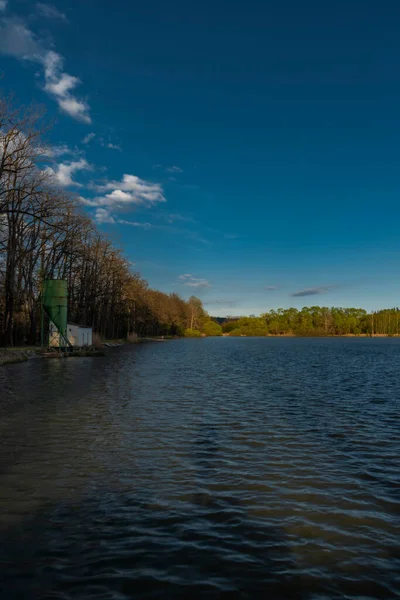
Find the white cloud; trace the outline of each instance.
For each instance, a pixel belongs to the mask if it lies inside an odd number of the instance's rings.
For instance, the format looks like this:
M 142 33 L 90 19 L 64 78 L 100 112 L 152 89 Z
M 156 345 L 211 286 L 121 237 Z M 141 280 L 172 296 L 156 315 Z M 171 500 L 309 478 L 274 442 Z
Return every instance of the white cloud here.
M 69 154 L 71 155 L 75 153 L 75 150 L 70 149 L 66 144 L 60 144 L 58 145 L 46 147 L 43 150 L 43 155 L 48 157 L 53 158 L 59 157 L 63 155 Z
M 96 198 L 92 200 L 97 206 L 106 205 L 136 204 L 151 205 L 161 202 L 165 202 L 166 200 L 163 194 L 162 186 L 156 183 L 152 183 L 133 175 L 124 174 L 121 181 L 112 181 L 96 187 L 97 191 L 101 192 L 110 191 L 110 193 Z
M 184 274 L 179 276 L 179 280 L 183 280 L 183 285 L 194 288 L 207 288 L 212 287 L 211 285 L 206 279 L 193 277 L 191 274 Z
M 51 94 L 59 98 L 66 98 L 71 90 L 77 85 L 78 81 L 76 77 L 64 73 L 60 73 L 60 55 L 56 55 L 48 58 L 50 59 L 46 63 L 46 82 L 45 89 Z
M 125 203 L 125 202 L 130 203 L 140 203 L 139 199 L 132 199 L 132 195 L 119 189 L 115 190 L 108 194 L 102 199 L 100 203 L 104 204 Z
M 78 78 L 63 72 L 63 58 L 58 53 L 48 50 L 42 60 L 45 71 L 45 90 L 55 98 L 61 110 L 76 120 L 91 124 L 91 119 L 89 115 L 89 108 L 85 101 L 79 100 L 73 96 L 71 92 L 80 82 Z
M 54 146 L 51 149 L 51 155 L 54 157 L 58 157 L 67 154 L 71 154 L 74 152 L 65 144 L 62 144 Z
M 13 18 L 0 20 L 0 53 L 19 59 L 41 64 L 44 70 L 45 82 L 44 88 L 47 93 L 54 98 L 62 112 L 79 121 L 86 123 L 90 123 L 89 107 L 85 101 L 77 98 L 73 95 L 73 90 L 81 83 L 78 78 L 63 71 L 64 58 L 53 50 L 47 50 L 28 28 L 22 20 Z
M 47 18 L 57 19 L 61 20 L 66 21 L 68 20 L 65 14 L 58 10 L 54 5 L 38 2 L 36 5 L 37 10 L 40 15 Z
M 78 196 L 77 199 L 80 202 L 84 205 L 90 207 L 97 206 L 89 199 L 85 198 L 81 196 Z
M 99 137 L 98 139 L 100 146 L 102 146 L 104 148 L 108 148 L 113 150 L 122 151 L 122 149 L 119 145 L 114 143 L 110 141 L 107 142 L 103 137 Z
M 82 139 L 82 143 L 85 144 L 87 144 L 91 142 L 96 136 L 97 135 L 93 132 L 90 132 Z
M 95 219 L 96 223 L 101 224 L 115 224 L 115 220 L 114 218 L 107 209 L 99 208 L 96 209 L 94 220 Z
M 86 170 L 90 169 L 90 165 L 88 163 L 85 159 L 82 159 L 78 161 L 73 161 L 69 163 L 61 163 L 57 165 L 55 169 L 49 166 L 46 170 L 55 182 L 63 187 L 67 187 L 72 186 L 83 187 L 72 179 L 72 175 L 76 172 L 82 170 Z
M 0 0 L 0 11 L 2 11 L 6 10 L 7 2 L 7 0 Z

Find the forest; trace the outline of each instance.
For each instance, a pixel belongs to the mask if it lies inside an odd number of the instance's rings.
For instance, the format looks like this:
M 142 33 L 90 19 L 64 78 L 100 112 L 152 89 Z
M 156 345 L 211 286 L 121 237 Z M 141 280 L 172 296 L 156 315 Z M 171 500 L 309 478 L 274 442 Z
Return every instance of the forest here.
M 76 198 L 55 185 L 45 167 L 52 156 L 43 141 L 43 113 L 33 108 L 15 108 L 11 100 L 0 97 L 0 346 L 36 344 L 40 336 L 40 312 L 42 283 L 44 279 L 65 279 L 68 283 L 69 321 L 91 326 L 101 339 L 129 338 L 133 333 L 140 337 L 166 335 L 192 337 L 226 335 L 260 336 L 275 335 L 399 335 L 399 312 L 397 308 L 369 314 L 364 309 L 311 307 L 272 310 L 258 317 L 211 319 L 204 309 L 201 300 L 195 297 L 185 300 L 175 293 L 168 294 L 152 289 L 139 273 L 134 271 L 129 260 L 113 242 L 97 230 L 93 221 L 85 214 Z
M 230 318 L 221 320 L 222 329 L 223 333 L 233 336 L 255 336 L 278 335 L 313 336 L 373 335 L 371 336 L 383 335 L 392 336 L 399 335 L 400 313 L 399 308 L 387 309 L 371 313 L 359 308 L 347 308 L 310 306 L 299 310 L 295 308 L 271 310 L 259 317 L 252 317 Z

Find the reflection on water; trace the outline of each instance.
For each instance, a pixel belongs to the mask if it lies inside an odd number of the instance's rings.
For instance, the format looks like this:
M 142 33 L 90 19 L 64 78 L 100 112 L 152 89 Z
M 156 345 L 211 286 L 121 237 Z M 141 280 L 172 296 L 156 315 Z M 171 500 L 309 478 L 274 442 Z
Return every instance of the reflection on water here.
M 399 402 L 400 344 L 397 340 L 319 339 L 225 339 L 185 340 L 117 349 L 105 358 L 31 362 L 0 369 L 1 398 L 0 403 L 0 565 L 1 598 L 275 598 L 279 599 L 394 598 L 400 594 L 400 445 Z

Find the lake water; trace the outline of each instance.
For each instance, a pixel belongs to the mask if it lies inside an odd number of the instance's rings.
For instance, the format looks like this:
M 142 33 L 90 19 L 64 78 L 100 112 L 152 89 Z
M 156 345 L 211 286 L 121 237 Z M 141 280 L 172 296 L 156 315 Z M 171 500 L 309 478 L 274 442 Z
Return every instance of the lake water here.
M 36 599 L 218 598 L 323 599 L 391 599 L 400 597 L 400 339 L 278 339 L 219 338 L 152 343 L 111 350 L 107 358 L 36 361 L 0 368 L 0 598 Z

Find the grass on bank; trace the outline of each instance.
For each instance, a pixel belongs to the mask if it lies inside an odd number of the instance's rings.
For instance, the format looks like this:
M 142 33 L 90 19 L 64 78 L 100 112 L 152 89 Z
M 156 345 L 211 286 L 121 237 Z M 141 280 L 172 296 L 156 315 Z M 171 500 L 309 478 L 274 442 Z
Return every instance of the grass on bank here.
M 40 348 L 33 346 L 28 347 L 12 347 L 0 348 L 0 365 L 10 364 L 24 362 L 30 358 L 40 353 Z

